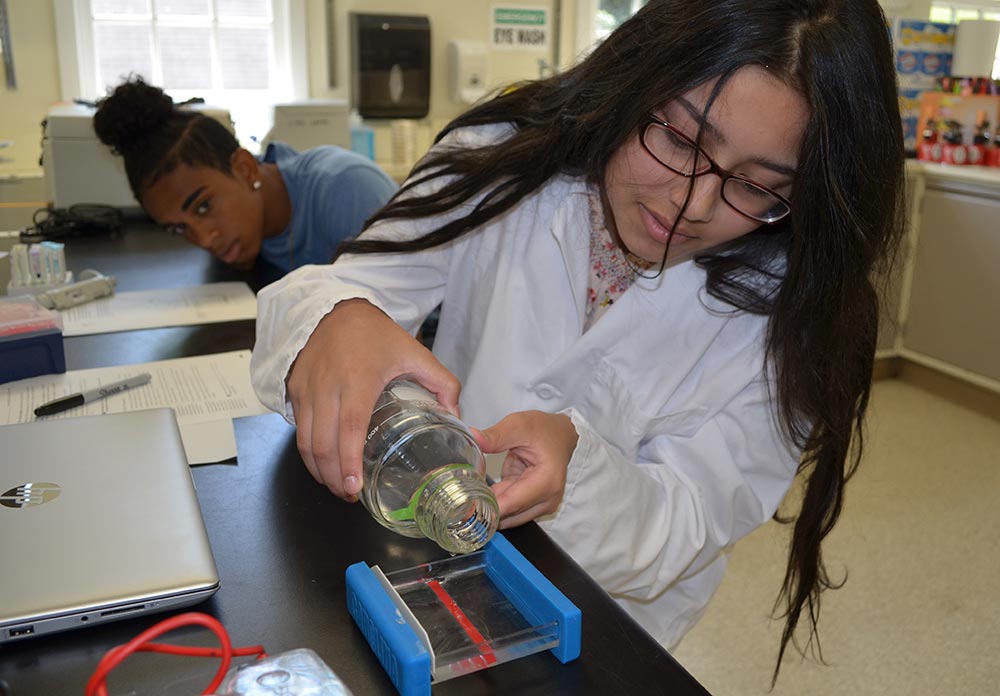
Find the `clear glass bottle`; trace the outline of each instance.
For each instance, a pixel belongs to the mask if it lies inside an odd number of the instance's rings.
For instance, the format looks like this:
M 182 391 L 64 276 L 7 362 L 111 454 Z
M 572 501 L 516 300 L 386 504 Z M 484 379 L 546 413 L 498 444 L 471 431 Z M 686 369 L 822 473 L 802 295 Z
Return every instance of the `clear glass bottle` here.
M 468 427 L 440 406 L 432 395 L 415 383 L 405 380 L 394 380 L 384 390 L 374 408 L 364 451 L 364 482 L 360 500 L 379 523 L 405 536 L 430 538 L 451 553 L 468 553 L 483 547 L 496 531 L 499 521 L 499 512 L 495 496 L 485 479 L 485 460 Z

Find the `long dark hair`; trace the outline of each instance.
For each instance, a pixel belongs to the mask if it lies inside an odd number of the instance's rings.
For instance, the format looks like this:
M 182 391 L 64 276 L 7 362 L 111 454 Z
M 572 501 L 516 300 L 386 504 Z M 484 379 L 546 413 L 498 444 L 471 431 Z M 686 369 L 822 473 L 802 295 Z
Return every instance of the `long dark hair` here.
M 117 86 L 110 95 L 100 100 L 94 119 L 94 129 L 99 139 L 123 157 L 130 188 L 138 201 L 142 201 L 141 192 L 181 164 L 209 167 L 231 175 L 231 156 L 240 146 L 234 135 L 216 119 L 196 111 L 179 108 L 161 88 L 148 84 L 140 77 L 132 76 Z
M 695 87 L 718 77 L 717 89 L 744 65 L 761 66 L 803 94 L 811 109 L 792 193 L 792 215 L 776 225 L 750 233 L 724 252 L 702 254 L 696 260 L 707 272 L 707 292 L 742 311 L 768 316 L 767 365 L 772 374 L 779 421 L 802 452 L 799 469 L 804 487 L 801 509 L 795 519 L 784 582 L 774 609 L 783 605 L 785 622 L 774 677 L 804 611 L 809 619 L 808 641 L 822 658 L 816 628 L 822 591 L 839 585 L 827 574 L 819 548 L 841 513 L 845 483 L 861 461 L 863 424 L 870 393 L 878 314 L 876 280 L 887 267 L 902 229 L 904 154 L 893 57 L 885 18 L 876 0 L 652 0 L 576 66 L 549 79 L 526 83 L 475 107 L 449 124 L 439 138 L 457 128 L 499 122 L 513 123 L 515 132 L 501 143 L 477 149 L 437 149 L 419 163 L 397 197 L 368 222 L 436 215 L 478 197 L 470 212 L 415 240 L 396 242 L 359 238 L 342 246 L 338 253 L 394 252 L 429 248 L 465 234 L 500 214 L 560 172 L 601 179 L 610 157 L 637 129 L 647 113 Z M 441 177 L 442 185 L 427 195 L 413 195 L 413 188 Z M 785 259 L 776 277 L 775 258 Z

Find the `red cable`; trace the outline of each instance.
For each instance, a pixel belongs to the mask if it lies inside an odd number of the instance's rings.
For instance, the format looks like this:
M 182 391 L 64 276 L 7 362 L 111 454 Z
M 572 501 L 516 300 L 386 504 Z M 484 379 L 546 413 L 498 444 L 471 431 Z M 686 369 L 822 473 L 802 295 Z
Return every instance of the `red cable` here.
M 86 686 L 85 696 L 108 696 L 106 681 L 108 674 L 129 656 L 138 651 L 144 651 L 168 654 L 213 657 L 221 658 L 220 665 L 213 680 L 202 694 L 213 694 L 227 673 L 233 656 L 257 655 L 261 657 L 266 656 L 263 646 L 251 646 L 233 649 L 227 630 L 215 618 L 203 613 L 190 612 L 168 618 L 147 629 L 125 644 L 111 649 L 102 658 Z M 221 648 L 211 648 L 189 647 L 149 642 L 150 640 L 174 629 L 189 625 L 201 625 L 213 631 L 219 639 Z
M 171 644 L 155 643 L 146 643 L 136 649 L 139 651 L 186 656 L 207 657 L 223 657 L 221 648 L 179 646 Z M 232 648 L 232 657 L 242 656 L 266 655 L 262 645 Z

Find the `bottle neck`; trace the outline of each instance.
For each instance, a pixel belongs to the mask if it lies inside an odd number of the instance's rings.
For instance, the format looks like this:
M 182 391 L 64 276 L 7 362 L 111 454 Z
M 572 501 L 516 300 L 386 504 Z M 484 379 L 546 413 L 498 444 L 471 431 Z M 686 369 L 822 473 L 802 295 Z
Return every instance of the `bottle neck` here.
M 471 466 L 444 470 L 427 482 L 416 503 L 413 520 L 424 535 L 452 553 L 467 553 L 477 550 L 486 544 L 495 532 L 499 523 L 499 511 L 495 496 L 483 478 Z

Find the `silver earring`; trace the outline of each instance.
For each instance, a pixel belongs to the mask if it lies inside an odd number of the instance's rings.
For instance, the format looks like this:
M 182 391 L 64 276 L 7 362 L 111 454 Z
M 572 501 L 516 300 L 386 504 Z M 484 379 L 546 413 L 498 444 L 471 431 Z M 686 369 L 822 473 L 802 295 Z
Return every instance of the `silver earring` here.
M 255 190 L 255 191 L 260 189 L 263 183 L 259 180 L 255 180 L 252 185 L 253 190 Z

